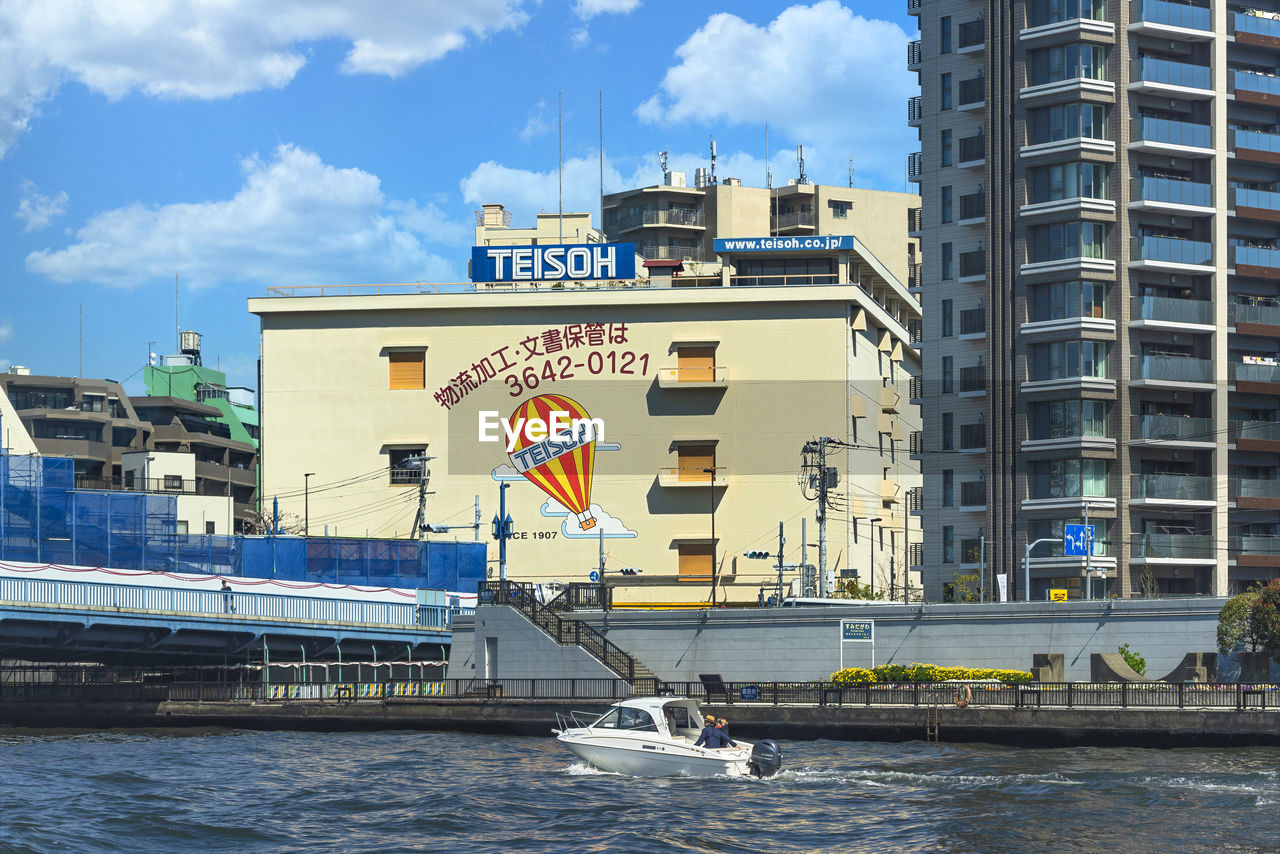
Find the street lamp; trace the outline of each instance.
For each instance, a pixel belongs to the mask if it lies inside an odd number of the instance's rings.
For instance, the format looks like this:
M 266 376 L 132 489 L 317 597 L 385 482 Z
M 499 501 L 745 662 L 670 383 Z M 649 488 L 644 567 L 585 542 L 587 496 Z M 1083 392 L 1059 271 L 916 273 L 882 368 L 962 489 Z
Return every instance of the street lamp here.
M 1025 547 L 1024 556 L 1024 601 L 1030 602 L 1030 586 L 1029 563 L 1030 553 L 1035 546 L 1048 542 L 1062 542 L 1061 538 L 1041 538 L 1030 543 Z
M 314 472 L 304 473 L 304 537 L 309 536 L 309 478 L 315 474 Z
M 711 529 L 712 560 L 711 597 L 711 606 L 715 608 L 716 602 L 717 567 L 716 556 L 715 515 L 715 467 L 705 467 L 701 470 L 710 475 L 709 482 Z
M 870 582 L 869 589 L 872 594 L 874 593 L 874 524 L 878 522 L 882 521 L 881 517 L 869 518 L 869 555 L 871 561 L 869 567 Z

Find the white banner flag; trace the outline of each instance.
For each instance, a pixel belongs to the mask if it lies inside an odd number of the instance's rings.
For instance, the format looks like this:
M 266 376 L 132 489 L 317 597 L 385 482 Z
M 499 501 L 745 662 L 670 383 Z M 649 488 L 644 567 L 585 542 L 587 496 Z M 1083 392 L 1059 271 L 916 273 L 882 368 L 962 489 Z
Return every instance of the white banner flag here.
M 999 591 L 999 601 L 1004 602 L 1008 602 L 1007 585 L 1007 574 L 997 574 L 996 578 Z

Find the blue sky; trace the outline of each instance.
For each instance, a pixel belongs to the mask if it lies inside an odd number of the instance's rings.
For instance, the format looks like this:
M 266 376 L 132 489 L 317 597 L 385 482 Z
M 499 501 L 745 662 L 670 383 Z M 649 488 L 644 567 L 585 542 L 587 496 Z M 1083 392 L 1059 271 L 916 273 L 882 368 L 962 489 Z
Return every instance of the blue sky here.
M 805 145 L 807 175 L 817 183 L 846 184 L 852 156 L 856 185 L 902 191 L 904 156 L 918 146 L 904 116 L 915 81 L 905 68 L 905 43 L 916 34 L 904 1 L 805 4 L 637 0 L 436 0 L 353 3 L 342 0 L 106 0 L 75 3 L 0 0 L 0 196 L 12 215 L 0 217 L 0 371 L 18 363 L 39 374 L 112 377 L 136 394 L 149 349 L 169 354 L 175 347 L 175 273 L 179 277 L 181 325 L 204 334 L 204 362 L 227 370 L 231 384 L 254 386 L 258 327 L 245 302 L 274 285 L 462 281 L 474 233 L 473 211 L 489 201 L 506 204 L 518 226 L 558 207 L 557 97 L 563 102 L 564 209 L 598 211 L 600 172 L 599 104 L 603 92 L 605 192 L 660 182 L 658 151 L 669 150 L 671 168 L 688 172 L 707 164 L 710 136 L 718 142 L 718 175 L 764 185 L 766 121 L 775 184 L 796 175 L 795 146 Z

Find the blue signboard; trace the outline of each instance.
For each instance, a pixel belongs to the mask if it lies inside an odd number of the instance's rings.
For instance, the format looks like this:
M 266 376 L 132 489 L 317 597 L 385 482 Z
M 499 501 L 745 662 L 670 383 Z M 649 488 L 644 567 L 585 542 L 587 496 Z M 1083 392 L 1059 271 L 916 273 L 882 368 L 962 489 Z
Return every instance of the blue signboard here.
M 473 246 L 470 276 L 473 282 L 533 282 L 578 280 L 635 279 L 635 243 L 609 243 L 605 244 L 565 244 L 518 246 Z
M 874 621 L 870 620 L 841 620 L 841 641 L 873 641 Z
M 792 236 L 714 239 L 712 248 L 716 254 L 730 254 L 738 252 L 809 251 L 828 251 L 853 249 L 855 239 L 851 236 L 829 235 L 825 236 Z
M 744 686 L 739 689 L 740 700 L 749 702 L 753 702 L 759 700 L 759 690 L 758 686 L 751 685 L 753 686 Z
M 599 581 L 599 575 L 598 571 L 592 570 L 589 575 L 589 579 L 591 582 L 595 582 Z
M 1088 543 L 1092 542 L 1094 535 L 1094 526 L 1069 524 L 1064 526 L 1064 556 L 1086 556 L 1088 552 Z

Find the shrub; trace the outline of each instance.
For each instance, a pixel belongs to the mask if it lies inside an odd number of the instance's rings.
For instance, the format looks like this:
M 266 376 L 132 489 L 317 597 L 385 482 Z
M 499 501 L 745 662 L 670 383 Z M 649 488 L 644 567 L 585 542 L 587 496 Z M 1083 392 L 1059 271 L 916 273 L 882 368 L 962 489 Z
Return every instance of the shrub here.
M 1132 651 L 1127 643 L 1120 646 L 1117 651 L 1125 660 L 1128 665 L 1140 676 L 1145 676 L 1145 671 L 1146 665 L 1145 658 L 1136 652 Z
M 832 674 L 830 681 L 839 684 L 888 683 L 928 683 L 952 680 L 991 680 L 1012 684 L 1032 681 L 1032 674 L 1026 671 L 982 668 L 946 667 L 929 664 L 914 663 L 909 665 L 894 664 L 880 665 L 870 670 L 863 668 L 847 668 Z

